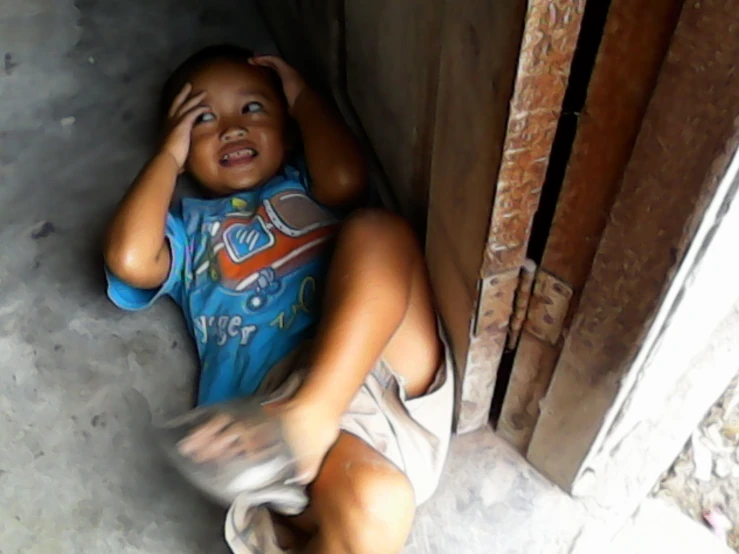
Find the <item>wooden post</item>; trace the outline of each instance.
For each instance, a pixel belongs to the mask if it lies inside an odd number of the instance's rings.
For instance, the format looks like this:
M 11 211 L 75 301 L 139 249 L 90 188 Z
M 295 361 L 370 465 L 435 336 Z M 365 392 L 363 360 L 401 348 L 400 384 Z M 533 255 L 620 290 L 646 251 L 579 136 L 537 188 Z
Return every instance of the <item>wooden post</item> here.
M 534 213 L 538 204 L 580 28 L 585 0 L 530 0 L 519 47 L 520 28 L 513 27 L 524 7 L 523 2 L 467 2 L 462 9 L 458 3 L 447 2 L 437 113 L 437 126 L 432 172 L 427 249 L 429 265 L 441 312 L 449 327 L 460 377 L 459 432 L 472 431 L 487 423 L 500 359 L 504 351 L 520 269 L 524 262 Z M 505 79 L 514 69 L 510 62 L 519 57 L 512 96 Z M 489 221 L 479 218 L 493 203 Z

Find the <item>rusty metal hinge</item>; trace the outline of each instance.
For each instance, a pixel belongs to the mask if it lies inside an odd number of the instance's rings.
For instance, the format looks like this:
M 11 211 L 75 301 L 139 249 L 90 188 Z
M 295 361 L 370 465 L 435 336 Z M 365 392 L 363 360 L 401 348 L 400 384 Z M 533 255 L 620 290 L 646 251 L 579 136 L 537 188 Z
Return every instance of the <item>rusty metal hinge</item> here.
M 525 330 L 540 339 L 553 345 L 557 343 L 563 332 L 563 328 L 573 293 L 572 288 L 566 283 L 555 276 L 539 268 L 533 260 L 527 259 L 522 265 L 515 290 L 509 325 L 506 348 L 512 350 L 517 347 L 522 331 Z
M 502 272 L 481 280 L 479 284 L 479 295 L 477 309 L 472 325 L 473 336 L 507 333 L 506 348 L 511 350 L 517 347 L 522 331 L 528 332 L 540 339 L 553 345 L 557 343 L 563 332 L 563 326 L 568 312 L 573 290 L 568 284 L 551 274 L 539 268 L 533 260 L 527 259 L 519 269 Z
M 541 340 L 547 342 L 553 346 L 557 344 L 564 332 L 564 325 L 569 311 L 573 293 L 572 287 L 557 277 L 539 268 L 536 273 L 534 284 L 523 328 L 527 332 Z
M 473 336 L 477 337 L 482 336 L 503 335 L 502 346 L 505 341 L 505 336 L 511 316 L 513 302 L 518 283 L 519 270 L 515 269 L 495 274 L 484 278 L 479 282 L 478 301 L 472 328 Z

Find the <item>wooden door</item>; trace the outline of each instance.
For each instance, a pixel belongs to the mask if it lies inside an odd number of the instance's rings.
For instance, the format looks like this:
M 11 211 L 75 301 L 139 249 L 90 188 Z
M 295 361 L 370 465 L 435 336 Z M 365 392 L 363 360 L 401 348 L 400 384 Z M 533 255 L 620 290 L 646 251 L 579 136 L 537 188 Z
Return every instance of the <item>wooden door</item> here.
M 530 461 L 565 489 L 572 490 L 579 484 L 601 490 L 601 500 L 617 491 L 647 490 L 665 468 L 645 463 L 650 453 L 664 454 L 665 438 L 675 432 L 675 418 L 662 420 L 653 413 L 663 399 L 664 391 L 674 390 L 677 410 L 694 412 L 693 427 L 710 407 L 710 398 L 691 399 L 693 390 L 681 381 L 681 364 L 689 365 L 690 356 L 720 320 L 721 309 L 728 311 L 735 293 L 716 294 L 708 300 L 713 319 L 701 317 L 706 308 L 693 308 L 694 328 L 672 347 L 689 356 L 662 367 L 649 366 L 662 337 L 668 335 L 680 299 L 687 297 L 707 246 L 695 244 L 697 227 L 705 227 L 706 245 L 716 235 L 737 187 L 731 164 L 739 146 L 739 74 L 733 69 L 739 52 L 736 36 L 739 18 L 735 5 L 719 0 L 703 0 L 698 3 L 652 2 L 647 9 L 643 3 L 621 0 L 624 6 L 631 5 L 631 15 L 623 19 L 612 39 L 623 44 L 626 25 L 645 26 L 642 45 L 632 57 L 629 84 L 638 73 L 637 60 L 643 60 L 642 70 L 649 68 L 647 51 L 665 51 L 656 73 L 650 68 L 652 85 L 633 145 L 619 180 L 618 189 L 590 266 L 527 452 Z M 691 432 L 689 419 L 674 440 L 679 449 Z M 650 25 L 642 19 L 658 7 L 662 14 Z M 720 200 L 707 221 L 707 206 Z M 714 198 L 721 183 L 726 198 Z M 736 262 L 723 265 L 722 271 L 736 267 Z M 645 393 L 643 387 L 649 378 L 654 381 Z M 716 376 L 708 374 L 703 377 L 709 382 Z M 683 281 L 674 280 L 679 271 Z
M 658 314 L 670 309 L 662 300 L 672 289 L 674 275 L 737 144 L 736 122 L 739 111 L 735 32 L 739 16 L 731 3 L 709 0 L 683 5 L 682 0 L 609 0 L 496 0 L 362 1 L 266 0 L 262 3 L 282 48 L 291 61 L 307 60 L 304 68 L 331 90 L 344 114 L 358 123 L 401 210 L 425 233 L 428 264 L 440 311 L 451 342 L 458 375 L 458 432 L 473 430 L 487 423 L 501 357 L 507 349 L 514 361 L 496 430 L 561 487 L 606 505 L 615 495 L 610 484 L 617 483 L 632 508 L 664 466 L 630 467 L 625 456 L 648 444 L 662 444 L 669 421 L 642 426 L 633 404 L 645 355 L 640 349 Z M 607 9 L 582 113 L 561 115 L 586 8 Z M 546 174 L 563 120 L 576 118 L 576 132 L 559 162 L 567 169 L 555 190 Z M 551 226 L 539 226 L 548 235 L 541 252 L 529 248 L 532 226 L 545 182 L 548 200 L 538 218 L 551 209 Z
M 459 377 L 458 419 L 457 432 L 472 431 L 488 423 L 499 363 L 505 350 L 515 299 L 531 233 L 532 222 L 541 195 L 581 21 L 585 0 L 535 0 L 527 2 L 510 1 L 466 3 L 466 9 L 451 1 L 447 2 L 436 120 L 427 241 L 428 262 L 441 313 L 449 330 Z
M 585 0 L 533 0 L 474 0 L 462 3 L 449 0 L 358 1 L 317 3 L 313 0 L 269 1 L 261 4 L 285 54 L 330 87 L 339 105 L 356 115 L 402 212 L 425 234 L 428 263 L 440 312 L 449 336 L 458 374 L 458 431 L 472 431 L 488 422 L 498 365 L 504 350 L 514 297 L 558 119 Z
M 597 55 L 587 91 L 587 99 L 577 122 L 577 131 L 542 258 L 535 261 L 539 262 L 520 340 L 511 346 L 516 348 L 513 367 L 497 429 L 499 434 L 525 454 L 539 416 L 541 402 L 549 387 L 553 372 L 591 267 L 627 162 L 630 156 L 682 5 L 682 0 L 654 0 L 646 5 L 640 0 L 612 0 L 608 10 Z

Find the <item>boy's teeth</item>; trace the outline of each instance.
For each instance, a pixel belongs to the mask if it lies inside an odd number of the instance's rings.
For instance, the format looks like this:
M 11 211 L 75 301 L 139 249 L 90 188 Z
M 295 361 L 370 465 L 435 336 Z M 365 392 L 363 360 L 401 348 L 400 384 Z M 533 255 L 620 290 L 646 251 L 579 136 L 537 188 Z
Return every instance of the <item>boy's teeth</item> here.
M 256 151 L 251 148 L 245 148 L 234 152 L 223 155 L 222 160 L 228 160 L 232 158 L 236 158 L 246 156 L 252 156 L 252 157 L 256 155 Z

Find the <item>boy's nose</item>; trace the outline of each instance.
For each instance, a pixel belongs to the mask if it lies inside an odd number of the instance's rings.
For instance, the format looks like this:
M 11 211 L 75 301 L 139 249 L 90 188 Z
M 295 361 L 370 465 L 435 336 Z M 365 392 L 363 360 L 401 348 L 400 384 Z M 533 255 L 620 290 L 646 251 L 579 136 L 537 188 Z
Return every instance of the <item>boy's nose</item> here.
M 242 139 L 247 135 L 247 131 L 245 128 L 238 126 L 230 126 L 224 130 L 221 134 L 221 139 L 226 142 Z

